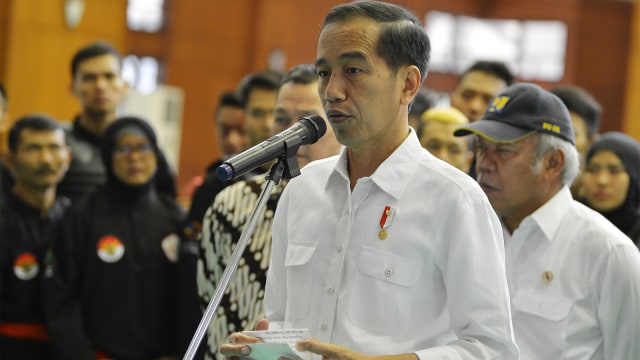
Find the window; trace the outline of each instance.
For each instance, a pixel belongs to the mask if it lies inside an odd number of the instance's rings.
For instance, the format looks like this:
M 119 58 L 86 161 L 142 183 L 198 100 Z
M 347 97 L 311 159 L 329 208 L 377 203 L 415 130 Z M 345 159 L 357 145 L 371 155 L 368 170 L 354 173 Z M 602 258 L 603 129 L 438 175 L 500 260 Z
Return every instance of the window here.
M 147 32 L 151 33 L 158 32 L 162 27 L 164 19 L 164 13 L 163 8 L 164 4 L 164 0 L 128 0 L 127 5 L 127 26 L 130 30 Z
M 135 89 L 142 94 L 149 94 L 155 91 L 160 81 L 160 65 L 158 59 L 148 56 L 140 57 L 133 55 L 128 55 L 123 60 L 123 64 L 122 77 L 128 82 L 130 87 Z
M 505 62 L 518 77 L 525 80 L 560 81 L 564 73 L 564 62 L 566 46 L 567 30 L 566 24 L 560 21 L 532 21 L 483 19 L 435 11 L 427 13 L 425 20 L 426 30 L 430 37 L 432 49 L 431 71 L 459 74 L 477 60 L 492 60 Z

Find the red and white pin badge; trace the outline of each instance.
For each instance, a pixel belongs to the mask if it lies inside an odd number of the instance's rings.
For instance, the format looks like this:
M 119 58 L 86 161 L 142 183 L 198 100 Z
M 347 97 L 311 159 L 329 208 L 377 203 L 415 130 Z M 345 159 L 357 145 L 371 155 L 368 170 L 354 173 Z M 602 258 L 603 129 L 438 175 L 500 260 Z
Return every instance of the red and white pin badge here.
M 19 279 L 24 280 L 30 280 L 35 278 L 38 273 L 39 267 L 37 259 L 32 253 L 24 252 L 17 256 L 14 262 L 14 273 Z
M 387 237 L 387 230 L 390 226 L 395 216 L 396 211 L 389 206 L 385 206 L 384 210 L 380 219 L 379 226 L 380 224 L 380 230 L 377 237 L 381 240 L 385 240 Z
M 98 241 L 97 248 L 97 254 L 100 259 L 107 263 L 114 263 L 120 260 L 123 256 L 125 252 L 125 248 L 121 240 L 116 237 L 112 235 L 105 235 Z

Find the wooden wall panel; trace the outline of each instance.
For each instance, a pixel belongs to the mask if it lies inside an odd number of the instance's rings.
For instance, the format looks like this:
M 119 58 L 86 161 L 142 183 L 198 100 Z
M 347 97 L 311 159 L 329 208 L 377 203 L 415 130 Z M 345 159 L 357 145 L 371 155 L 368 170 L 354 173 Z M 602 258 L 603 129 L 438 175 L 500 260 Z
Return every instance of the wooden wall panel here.
M 544 0 L 532 2 L 525 0 L 497 0 L 486 2 L 482 9 L 477 10 L 477 16 L 491 18 L 558 20 L 565 22 L 568 27 L 567 49 L 565 61 L 565 74 L 560 83 L 578 85 L 592 93 L 603 106 L 602 131 L 621 129 L 624 107 L 624 94 L 627 87 L 627 61 L 631 32 L 631 13 L 639 7 L 636 3 L 602 0 Z M 452 91 L 457 82 L 457 77 L 443 74 L 431 74 L 427 79 L 425 86 L 440 90 Z M 553 87 L 555 83 L 537 82 L 545 88 Z
M 633 4 L 628 2 L 597 0 L 585 0 L 581 5 L 579 11 L 580 16 L 579 31 L 576 59 L 574 63 L 576 67 L 574 83 L 589 90 L 601 104 L 603 108 L 601 120 L 601 132 L 621 129 L 624 106 L 624 94 L 627 88 L 628 52 Z
M 565 73 L 562 82 L 568 83 L 572 82 L 575 68 L 574 61 L 576 54 L 576 40 L 578 36 L 578 0 L 541 0 L 533 2 L 526 0 L 498 0 L 490 1 L 486 0 L 468 4 L 473 6 L 466 9 L 459 4 L 453 11 L 446 1 L 430 10 L 448 11 L 457 14 L 468 15 L 488 19 L 548 20 L 559 20 L 567 24 L 568 30 L 567 49 L 565 61 Z M 426 87 L 442 91 L 453 91 L 458 81 L 458 77 L 451 74 L 443 74 L 431 73 L 425 82 Z M 542 86 L 548 88 L 552 85 L 544 82 L 536 82 Z
M 0 0 L 0 82 L 4 82 L 5 76 L 5 67 L 7 48 L 8 16 L 9 18 L 9 0 Z
M 633 12 L 631 31 L 631 35 L 629 41 L 629 48 L 628 79 L 625 98 L 624 118 L 621 129 L 640 141 L 640 6 L 636 3 Z
M 181 87 L 185 93 L 179 178 L 180 186 L 193 176 L 202 175 L 208 163 L 219 156 L 214 140 L 213 114 L 218 95 L 224 91 L 233 89 L 245 74 L 251 70 L 252 55 L 251 50 L 255 19 L 255 12 L 250 1 L 218 1 L 183 0 L 174 3 L 170 15 L 165 58 L 168 65 L 166 76 L 167 83 L 171 85 Z
M 94 1 L 88 0 L 83 20 L 77 29 L 71 30 L 65 26 L 63 15 L 63 0 L 10 0 L 5 62 L 5 79 L 11 101 L 11 112 L 14 118 L 30 112 L 43 112 L 48 113 L 59 119 L 70 119 L 78 110 L 78 103 L 69 92 L 70 76 L 69 64 L 73 53 L 81 46 L 97 39 L 108 40 L 121 50 L 125 37 L 125 12 L 126 0 Z
M 243 76 L 251 72 L 264 69 L 268 66 L 268 56 L 274 49 L 282 50 L 286 56 L 285 70 L 299 63 L 312 63 L 315 59 L 316 41 L 322 19 L 329 9 L 340 1 L 327 1 L 317 0 L 301 2 L 293 0 L 259 0 L 204 2 L 197 0 L 180 0 L 171 14 L 168 45 L 167 62 L 170 66 L 167 75 L 168 84 L 183 87 L 186 96 L 179 176 L 180 187 L 193 177 L 202 174 L 206 166 L 220 155 L 214 141 L 213 111 L 219 94 L 236 86 Z
M 182 88 L 185 93 L 185 102 L 179 180 L 180 187 L 189 179 L 202 173 L 208 163 L 219 156 L 214 140 L 213 113 L 218 94 L 236 86 L 244 74 L 267 67 L 269 54 L 276 49 L 283 51 L 286 56 L 285 68 L 314 61 L 321 21 L 328 10 L 343 0 L 167 0 L 169 10 L 166 29 L 160 34 L 152 35 L 127 31 L 125 24 L 126 0 L 88 0 L 85 17 L 78 30 L 72 31 L 64 26 L 62 14 L 63 0 L 0 0 L 0 78 L 6 82 L 11 98 L 11 107 L 14 117 L 33 111 L 44 111 L 64 120 L 73 116 L 79 107 L 68 91 L 70 79 L 68 67 L 71 55 L 78 47 L 98 38 L 108 40 L 124 52 L 157 56 L 165 62 L 165 79 L 168 84 Z M 578 84 L 593 92 L 605 106 L 606 124 L 616 124 L 612 118 L 621 119 L 626 81 L 626 44 L 631 43 L 637 53 L 638 34 L 634 41 L 627 36 L 632 6 L 638 18 L 638 3 L 601 0 L 395 0 L 411 9 L 422 19 L 429 10 L 437 10 L 487 18 L 558 19 L 565 21 L 569 27 L 569 39 L 564 82 Z M 427 77 L 426 86 L 442 91 L 451 91 L 458 80 L 454 75 L 432 73 Z M 640 93 L 639 85 L 628 87 L 631 98 L 627 98 L 627 119 L 639 117 L 640 109 L 632 105 Z M 629 65 L 630 73 L 638 84 L 640 54 Z M 636 20 L 635 33 L 640 33 L 640 26 Z M 626 128 L 633 126 L 631 120 L 626 120 Z

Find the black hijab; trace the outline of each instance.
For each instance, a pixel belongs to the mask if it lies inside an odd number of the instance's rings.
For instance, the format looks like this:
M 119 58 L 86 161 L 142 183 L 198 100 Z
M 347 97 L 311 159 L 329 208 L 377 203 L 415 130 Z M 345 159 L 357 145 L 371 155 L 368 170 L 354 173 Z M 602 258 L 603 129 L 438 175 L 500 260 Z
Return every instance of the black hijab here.
M 148 194 L 155 187 L 156 177 L 160 169 L 160 162 L 158 162 L 156 171 L 147 183 L 139 185 L 132 185 L 124 183 L 117 177 L 113 171 L 113 153 L 118 139 L 126 129 L 137 132 L 148 139 L 157 158 L 159 152 L 156 135 L 151 126 L 144 120 L 140 118 L 131 116 L 127 116 L 118 119 L 108 126 L 103 135 L 101 145 L 101 151 L 102 159 L 105 165 L 107 177 L 107 187 L 110 191 L 122 196 L 126 199 L 132 200 Z
M 629 186 L 625 200 L 621 206 L 611 211 L 600 212 L 609 220 L 631 238 L 638 246 L 640 239 L 640 143 L 628 135 L 621 132 L 607 132 L 592 144 L 587 153 L 586 158 L 587 165 L 591 159 L 598 151 L 607 150 L 616 154 L 622 162 L 629 177 Z

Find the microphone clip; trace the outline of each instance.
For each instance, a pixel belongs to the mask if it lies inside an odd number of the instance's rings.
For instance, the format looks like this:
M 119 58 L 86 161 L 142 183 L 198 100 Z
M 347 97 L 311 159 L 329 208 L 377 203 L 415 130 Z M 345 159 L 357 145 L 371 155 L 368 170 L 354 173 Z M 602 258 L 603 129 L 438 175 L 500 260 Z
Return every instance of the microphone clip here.
M 299 138 L 295 137 L 296 138 L 289 139 L 285 141 L 286 151 L 285 155 L 281 156 L 276 160 L 284 162 L 284 178 L 289 179 L 300 175 L 301 173 L 298 162 L 297 157 L 297 153 L 300 146 L 303 145 Z

